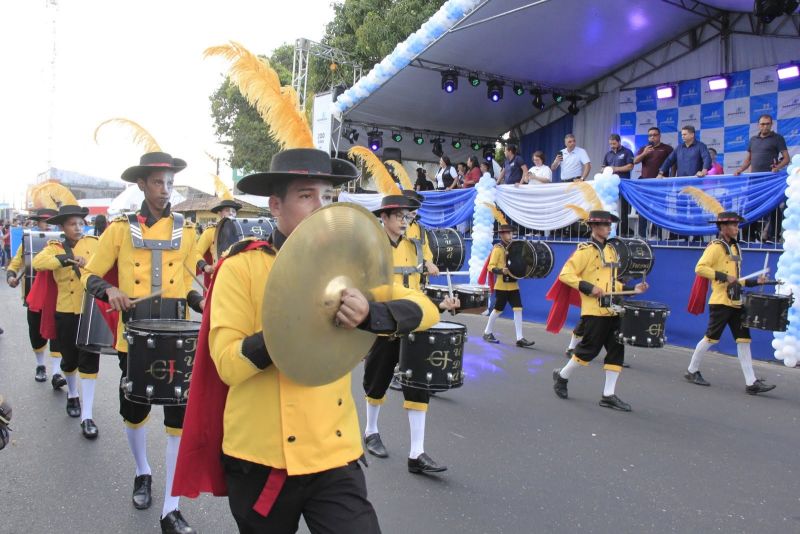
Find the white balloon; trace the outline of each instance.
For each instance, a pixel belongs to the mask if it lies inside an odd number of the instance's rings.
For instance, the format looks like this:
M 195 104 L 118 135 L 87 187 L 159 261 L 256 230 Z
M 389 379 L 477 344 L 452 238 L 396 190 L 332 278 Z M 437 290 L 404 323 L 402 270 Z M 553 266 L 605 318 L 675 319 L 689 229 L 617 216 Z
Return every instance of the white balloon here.
M 784 358 L 783 362 L 786 367 L 792 368 L 796 367 L 798 361 L 796 357 L 792 356 L 793 357 L 788 357 Z

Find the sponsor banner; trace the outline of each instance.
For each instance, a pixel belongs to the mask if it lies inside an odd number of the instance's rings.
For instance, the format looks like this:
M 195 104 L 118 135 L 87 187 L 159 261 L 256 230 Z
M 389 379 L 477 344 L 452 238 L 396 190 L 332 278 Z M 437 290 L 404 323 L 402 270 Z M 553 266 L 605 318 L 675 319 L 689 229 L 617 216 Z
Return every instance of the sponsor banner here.
M 787 119 L 778 119 L 777 132 L 781 134 L 786 141 L 787 147 L 800 147 L 800 118 L 791 118 Z M 794 153 L 791 149 L 789 153 Z
M 760 116 L 767 115 L 774 119 L 777 115 L 778 97 L 777 93 L 770 94 L 765 94 L 750 97 L 750 117 L 749 122 L 757 124 Z
M 620 120 L 619 135 L 632 135 L 636 133 L 637 113 L 633 112 L 620 113 Z
M 676 132 L 678 129 L 678 108 L 668 109 L 658 110 L 656 115 L 657 119 L 657 124 L 662 133 L 671 132 Z
M 635 134 L 646 134 L 649 128 L 657 126 L 656 115 L 656 110 L 640 112 L 636 114 L 637 117 Z
M 749 143 L 749 124 L 744 125 L 728 126 L 724 128 L 724 152 L 726 153 L 746 151 Z
M 620 102 L 619 113 L 634 113 L 637 111 L 636 106 L 636 92 L 632 90 L 625 91 L 620 91 Z
M 649 111 L 657 109 L 656 87 L 647 87 L 649 88 L 636 89 L 636 105 L 637 111 Z
M 712 128 L 710 129 L 704 129 L 698 132 L 698 137 L 709 149 L 714 148 L 718 153 L 724 153 L 724 139 L 725 133 L 724 128 Z
M 720 128 L 724 126 L 725 122 L 725 102 L 717 102 L 715 103 L 705 103 L 701 105 L 700 129 L 715 128 Z
M 800 117 L 800 89 L 791 89 L 793 90 L 782 91 L 778 93 L 777 104 L 777 119 L 784 119 Z
M 729 85 L 725 92 L 725 99 L 736 99 L 750 96 L 750 71 L 740 71 L 730 75 Z
M 725 126 L 749 124 L 750 120 L 749 104 L 750 104 L 749 98 L 737 98 L 735 99 L 725 100 L 724 105 L 725 116 L 724 117 L 724 124 Z
M 778 85 L 777 72 L 774 66 L 750 70 L 750 95 L 753 96 L 774 93 L 778 92 Z
M 701 102 L 701 80 L 697 79 L 693 80 L 682 81 L 678 86 L 678 96 L 679 100 L 678 104 L 680 107 L 693 106 L 699 105 Z

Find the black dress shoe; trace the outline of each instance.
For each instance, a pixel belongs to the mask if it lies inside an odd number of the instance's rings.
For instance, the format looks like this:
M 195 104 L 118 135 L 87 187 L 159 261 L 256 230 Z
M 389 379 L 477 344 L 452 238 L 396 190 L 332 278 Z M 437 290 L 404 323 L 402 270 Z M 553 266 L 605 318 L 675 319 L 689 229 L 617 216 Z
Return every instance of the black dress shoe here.
M 556 394 L 559 398 L 566 399 L 568 398 L 568 387 L 567 389 L 568 379 L 560 377 L 560 369 L 555 369 L 553 372 L 553 377 L 554 383 L 553 387 Z
M 496 339 L 492 332 L 488 334 L 483 334 L 483 339 L 488 342 L 497 344 L 500 340 Z
M 620 399 L 615 395 L 607 396 L 603 395 L 600 402 L 599 401 L 600 406 L 606 407 L 622 411 L 629 412 L 632 410 L 631 406 Z
M 47 377 L 46 376 L 46 367 L 43 365 L 41 365 L 36 367 L 35 377 L 35 381 L 40 382 L 45 382 Z
M 706 386 L 710 386 L 710 383 L 705 380 L 699 371 L 693 373 L 688 371 L 684 376 L 686 380 L 697 385 Z
M 415 459 L 408 458 L 408 469 L 410 473 L 420 474 L 429 473 L 436 473 L 446 471 L 447 467 L 438 464 L 424 452 Z
M 135 476 L 134 487 L 132 497 L 132 501 L 135 508 L 139 510 L 148 509 L 151 505 L 152 500 L 151 497 L 152 475 L 146 475 Z M 164 521 L 162 518 L 162 526 Z M 168 517 L 172 514 L 168 514 Z
M 74 398 L 68 398 L 66 406 L 66 413 L 71 417 L 75 418 L 80 417 L 81 413 L 80 399 L 77 397 Z
M 522 338 L 516 341 L 516 345 L 517 347 L 521 347 L 523 348 L 532 346 L 536 343 L 533 341 L 529 341 L 524 338 Z
M 160 518 L 160 523 L 162 534 L 196 534 L 196 530 L 188 525 L 188 524 L 182 516 L 179 510 L 174 510 L 161 519 Z
M 92 419 L 86 419 L 81 422 L 81 427 L 83 435 L 86 439 L 93 440 L 97 438 L 99 434 L 99 430 L 98 428 Z
M 66 378 L 60 374 L 57 373 L 52 376 L 51 384 L 54 390 L 61 390 L 59 389 L 67 384 Z
M 776 388 L 776 385 L 769 384 L 765 383 L 763 379 L 757 379 L 754 384 L 746 387 L 746 392 L 751 395 L 755 395 L 766 392 L 770 391 Z
M 388 457 L 388 453 L 380 437 L 379 433 L 374 433 L 365 437 L 365 443 L 367 451 L 371 454 L 377 457 L 384 458 Z

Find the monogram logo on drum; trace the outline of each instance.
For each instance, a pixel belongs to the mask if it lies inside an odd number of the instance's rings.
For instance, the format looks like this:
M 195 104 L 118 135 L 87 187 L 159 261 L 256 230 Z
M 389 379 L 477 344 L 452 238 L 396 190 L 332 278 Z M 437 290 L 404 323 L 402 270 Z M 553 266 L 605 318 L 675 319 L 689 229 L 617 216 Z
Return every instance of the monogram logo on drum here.
M 450 358 L 450 351 L 434 351 L 428 356 L 427 360 L 432 367 L 438 368 L 445 369 L 452 360 Z
M 251 228 L 251 232 L 253 236 L 257 236 L 261 237 L 266 235 L 266 233 L 263 227 L 259 226 L 255 226 Z
M 197 338 L 188 338 L 183 340 L 183 348 L 184 352 L 189 352 L 194 353 L 196 349 Z
M 175 369 L 175 360 L 156 360 L 151 363 L 150 368 L 145 372 L 150 374 L 155 380 L 162 381 L 167 381 L 168 385 L 172 383 L 176 374 L 183 374 L 183 371 Z
M 661 337 L 664 332 L 664 326 L 659 323 L 654 323 L 649 326 L 647 330 L 648 334 L 654 337 Z

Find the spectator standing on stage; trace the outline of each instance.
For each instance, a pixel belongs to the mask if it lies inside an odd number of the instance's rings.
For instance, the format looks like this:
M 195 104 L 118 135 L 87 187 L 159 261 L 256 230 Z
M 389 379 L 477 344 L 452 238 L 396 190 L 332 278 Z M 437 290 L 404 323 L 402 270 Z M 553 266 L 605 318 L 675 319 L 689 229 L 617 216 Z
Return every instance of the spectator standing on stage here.
M 659 127 L 651 127 L 648 131 L 648 144 L 639 149 L 634 159 L 634 164 L 641 164 L 641 171 L 639 179 L 650 179 L 658 177 L 660 167 L 673 151 L 673 146 L 661 142 L 661 133 Z M 647 222 L 640 212 L 638 224 L 638 235 L 646 238 Z
M 738 175 L 750 169 L 750 172 L 777 172 L 789 164 L 790 158 L 784 137 L 771 130 L 773 122 L 771 115 L 762 115 L 758 120 L 759 133 L 751 138 L 747 150 L 747 154 L 740 168 L 735 171 L 733 175 Z
M 448 156 L 444 155 L 440 157 L 439 164 L 439 170 L 437 171 L 435 184 L 437 190 L 451 190 L 456 182 L 457 174 L 456 170 L 452 165 Z
M 467 171 L 464 177 L 463 183 L 463 187 L 466 188 L 474 187 L 481 178 L 482 174 L 477 156 L 472 155 L 467 159 Z
M 576 145 L 576 140 L 574 135 L 570 133 L 565 136 L 565 148 L 559 152 L 550 167 L 551 171 L 555 171 L 561 165 L 561 182 L 570 182 L 586 180 L 591 170 L 591 163 L 588 155 L 584 149 Z
M 463 187 L 465 176 L 468 170 L 467 163 L 463 162 L 459 162 L 457 165 L 457 180 L 456 178 L 457 183 L 453 188 L 459 188 Z
M 630 173 L 634 166 L 634 155 L 631 150 L 623 146 L 619 134 L 614 133 L 609 135 L 609 146 L 610 150 L 605 154 L 603 161 L 603 166 L 612 168 L 613 173 L 617 175 L 621 179 L 630 179 Z M 630 209 L 630 205 L 624 197 L 620 194 L 620 233 L 624 238 L 630 234 L 628 222 L 628 216 Z
M 711 160 L 711 168 L 708 173 L 708 175 L 721 175 L 725 173 L 722 166 L 717 160 L 718 155 L 716 150 L 710 147 L 709 153 Z
M 433 184 L 428 180 L 426 170 L 421 167 L 416 168 L 417 178 L 415 184 L 415 191 L 424 191 L 433 190 L 434 188 Z
M 695 176 L 702 177 L 707 175 L 708 171 L 711 167 L 711 158 L 705 144 L 697 140 L 694 126 L 689 125 L 682 128 L 681 132 L 683 143 L 678 145 L 675 150 L 671 152 L 659 169 L 658 177 L 662 177 L 669 174 L 669 170 L 675 165 L 677 165 L 676 176 L 681 177 Z
M 493 172 L 493 168 L 492 164 L 488 161 L 482 160 L 480 164 L 481 178 L 488 177 L 494 179 Z
M 532 156 L 533 166 L 525 176 L 523 176 L 522 183 L 528 184 L 529 183 L 548 183 L 552 182 L 552 172 L 549 166 L 545 165 L 544 160 L 545 156 L 542 151 L 535 151 Z
M 505 149 L 505 159 L 504 166 L 497 178 L 497 184 L 517 184 L 521 181 L 523 176 L 527 174 L 529 170 L 522 157 L 517 154 L 518 150 L 516 145 L 512 144 L 508 144 Z

